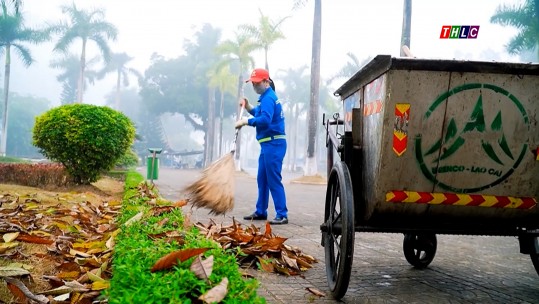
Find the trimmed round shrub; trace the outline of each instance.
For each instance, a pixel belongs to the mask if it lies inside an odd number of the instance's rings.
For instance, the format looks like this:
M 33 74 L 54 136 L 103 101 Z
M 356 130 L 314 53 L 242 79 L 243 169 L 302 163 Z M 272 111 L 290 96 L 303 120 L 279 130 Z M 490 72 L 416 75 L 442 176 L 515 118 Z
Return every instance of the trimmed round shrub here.
M 96 181 L 103 171 L 111 169 L 130 147 L 134 141 L 135 129 L 130 119 L 122 113 L 107 107 L 84 104 L 70 104 L 54 108 L 37 117 L 33 130 L 33 144 L 39 148 L 41 153 L 51 160 L 62 163 L 78 184 L 88 184 Z

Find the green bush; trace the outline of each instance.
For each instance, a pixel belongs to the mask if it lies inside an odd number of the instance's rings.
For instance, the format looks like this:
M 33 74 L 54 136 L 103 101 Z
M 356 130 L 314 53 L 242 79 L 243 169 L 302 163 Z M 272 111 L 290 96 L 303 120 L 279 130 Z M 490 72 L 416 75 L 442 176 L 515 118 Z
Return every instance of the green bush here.
M 102 171 L 111 169 L 115 165 L 119 158 L 125 154 L 132 144 L 135 136 L 135 127 L 128 117 L 119 112 L 107 107 L 84 104 L 71 104 L 54 108 L 37 117 L 33 131 L 33 144 L 39 148 L 41 153 L 51 160 L 62 163 L 74 178 L 76 183 L 87 184 L 94 182 L 99 178 Z
M 131 149 L 129 149 L 118 160 L 115 165 L 116 167 L 123 168 L 131 168 L 136 167 L 139 163 L 139 158 L 137 154 Z

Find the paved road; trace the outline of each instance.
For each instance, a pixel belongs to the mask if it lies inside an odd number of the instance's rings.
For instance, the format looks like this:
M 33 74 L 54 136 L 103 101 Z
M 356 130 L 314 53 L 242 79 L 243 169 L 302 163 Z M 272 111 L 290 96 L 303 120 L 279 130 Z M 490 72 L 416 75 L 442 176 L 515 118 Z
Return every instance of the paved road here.
M 319 226 L 322 221 L 325 195 L 325 185 L 290 184 L 291 175 L 285 175 L 284 179 L 288 202 L 290 224 L 272 227 L 274 233 L 289 238 L 287 244 L 297 246 L 320 261 L 313 268 L 306 272 L 304 277 L 288 277 L 260 272 L 255 273 L 261 284 L 259 294 L 265 297 L 269 303 L 539 303 L 539 278 L 528 256 L 519 253 L 518 239 L 509 237 L 454 236 L 438 235 L 438 250 L 432 263 L 426 270 L 416 270 L 407 263 L 401 250 L 403 238 L 402 234 L 356 233 L 354 255 L 350 285 L 346 296 L 339 302 L 328 297 L 316 298 L 304 288 L 313 287 L 329 294 L 326 279 L 323 248 L 320 244 Z M 246 173 L 236 173 L 236 206 L 233 212 L 225 217 L 213 217 L 218 222 L 230 222 L 233 215 L 237 220 L 253 211 L 256 194 L 256 179 Z M 182 198 L 181 189 L 198 178 L 200 172 L 191 170 L 160 169 L 160 176 L 156 183 L 163 197 L 174 200 Z M 208 222 L 207 210 L 194 211 L 192 221 Z M 271 201 L 269 216 L 275 216 Z

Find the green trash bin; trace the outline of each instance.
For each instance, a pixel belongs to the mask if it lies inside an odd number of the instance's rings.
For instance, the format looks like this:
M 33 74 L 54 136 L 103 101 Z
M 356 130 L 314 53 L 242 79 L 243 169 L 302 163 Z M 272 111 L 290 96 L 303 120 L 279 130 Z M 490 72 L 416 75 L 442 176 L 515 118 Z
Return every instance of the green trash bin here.
M 150 179 L 153 184 L 153 180 L 157 180 L 158 176 L 159 160 L 156 155 L 161 153 L 162 149 L 160 148 L 151 148 L 147 149 L 153 154 L 147 157 L 147 179 Z
M 157 180 L 158 178 L 159 158 L 154 158 L 153 155 L 149 155 L 147 158 L 147 179 L 153 180 Z M 152 163 L 153 161 L 153 165 Z M 153 171 L 152 169 L 153 167 Z

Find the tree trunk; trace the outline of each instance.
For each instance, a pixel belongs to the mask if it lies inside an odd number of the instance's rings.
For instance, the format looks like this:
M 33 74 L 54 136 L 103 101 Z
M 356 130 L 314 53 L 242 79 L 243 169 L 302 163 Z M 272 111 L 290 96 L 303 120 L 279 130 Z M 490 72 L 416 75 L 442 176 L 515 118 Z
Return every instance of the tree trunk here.
M 268 56 L 268 47 L 266 46 L 264 47 L 265 61 L 265 69 L 269 72 Z
M 220 116 L 219 127 L 219 141 L 218 152 L 219 156 L 222 156 L 223 135 L 223 129 L 224 109 L 224 93 L 222 90 L 220 93 L 220 111 L 219 118 Z
M 80 69 L 77 92 L 78 91 L 77 99 L 77 103 L 82 103 L 83 101 L 84 84 L 85 64 L 85 53 L 86 41 L 87 40 L 83 39 L 82 52 L 81 51 Z
M 235 145 L 235 159 L 236 171 L 241 171 L 242 169 L 240 161 L 239 162 L 240 158 L 241 150 L 240 151 L 241 143 L 241 134 L 237 133 L 237 139 Z M 237 100 L 239 101 L 243 94 L 243 77 L 242 73 L 243 69 L 244 68 L 240 69 L 240 73 L 238 79 L 238 83 Z M 239 119 L 241 109 L 242 108 L 238 107 L 237 114 L 237 119 Z
M 308 142 L 306 164 L 304 172 L 304 176 L 313 176 L 317 174 L 316 144 L 318 121 L 318 106 L 320 77 L 320 65 L 321 43 L 321 24 L 322 20 L 321 11 L 321 0 L 315 0 L 315 8 L 313 24 L 312 56 L 311 68 L 310 99 L 308 118 Z
M 401 36 L 400 55 L 402 57 L 406 57 L 406 55 L 403 49 L 403 46 L 409 47 L 407 48 L 410 49 L 411 38 L 411 22 L 412 4 L 412 0 L 404 0 L 403 15 L 402 32 Z
M 121 71 L 122 70 L 118 69 L 116 89 L 115 103 L 115 107 L 117 111 L 120 111 L 120 99 L 121 81 Z
M 7 149 L 8 115 L 8 97 L 9 91 L 10 69 L 10 46 L 11 45 L 7 44 L 5 49 L 6 53 L 5 67 L 4 88 L 4 107 L 2 125 L 2 130 L 0 146 L 0 156 L 6 156 Z
M 208 120 L 207 131 L 206 131 L 208 135 L 206 139 L 207 139 L 207 154 L 206 165 L 210 164 L 213 160 L 213 155 L 215 136 L 214 137 L 215 127 L 215 89 L 211 88 L 209 91 L 209 96 L 208 101 L 209 99 L 208 110 Z
M 299 104 L 295 104 L 294 118 L 295 117 L 297 118 L 293 120 L 292 126 L 293 124 L 293 130 L 291 146 L 292 146 L 292 171 L 296 172 L 297 166 L 297 137 L 298 131 L 299 111 Z

